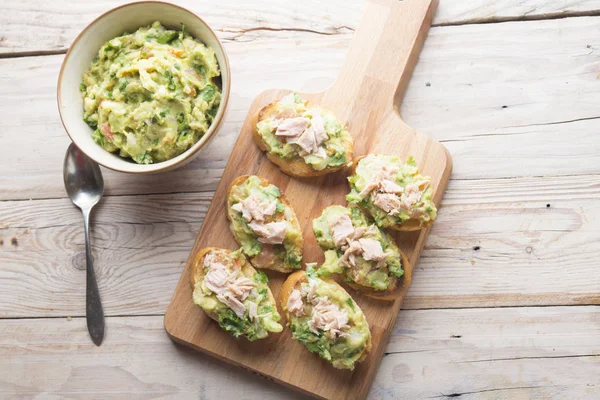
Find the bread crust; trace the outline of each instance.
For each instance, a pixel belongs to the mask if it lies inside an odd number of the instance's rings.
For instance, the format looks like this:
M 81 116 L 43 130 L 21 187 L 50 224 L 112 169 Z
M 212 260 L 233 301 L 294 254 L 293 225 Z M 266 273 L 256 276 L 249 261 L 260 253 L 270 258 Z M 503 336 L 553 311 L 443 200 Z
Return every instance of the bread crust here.
M 196 284 L 203 281 L 205 274 L 203 264 L 205 258 L 208 254 L 213 252 L 225 254 L 231 254 L 231 250 L 214 247 L 208 247 L 202 249 L 196 253 L 191 267 L 190 280 L 193 291 L 195 288 Z M 243 275 L 252 279 L 254 275 L 257 271 L 248 261 L 247 257 L 244 254 L 244 261 L 241 267 Z M 214 311 L 202 310 L 212 319 L 219 322 L 219 315 Z M 269 302 L 276 306 L 275 299 L 270 288 L 267 289 L 267 297 Z
M 295 177 L 312 177 L 321 176 L 335 172 L 349 165 L 352 159 L 354 146 L 351 138 L 344 140 L 344 148 L 348 161 L 346 164 L 317 171 L 304 161 L 303 157 L 297 156 L 291 159 L 285 159 L 269 152 L 257 129 L 257 124 L 262 121 L 276 114 L 277 105 L 280 101 L 275 101 L 262 108 L 253 122 L 252 129 L 252 136 L 254 141 L 257 145 L 265 154 L 269 160 L 275 164 L 286 174 Z M 311 102 L 306 103 L 307 108 L 314 106 Z
M 430 226 L 434 222 L 431 220 L 426 222 L 421 225 L 419 221 L 413 220 L 409 220 L 400 225 L 396 225 L 385 227 L 393 230 L 406 232 L 411 231 L 416 231 L 424 229 Z M 366 156 L 359 156 L 354 159 L 352 164 L 349 168 L 349 176 L 354 175 L 359 161 Z M 363 207 L 357 205 L 367 214 L 372 217 L 371 213 Z M 349 184 L 350 190 L 352 186 L 349 182 Z
M 289 298 L 292 292 L 295 288 L 300 289 L 300 285 L 308 281 L 305 270 L 295 272 L 289 276 L 283 284 L 281 289 L 280 296 L 281 307 L 283 311 L 283 317 L 287 324 L 292 320 L 286 306 Z M 355 362 L 357 363 L 366 359 L 372 347 L 372 340 L 370 334 L 365 349 L 360 358 Z M 329 283 L 332 283 L 338 285 L 340 289 L 351 297 L 343 287 L 333 280 L 320 278 Z
M 293 244 L 296 246 L 303 252 L 303 237 L 301 228 L 294 209 L 282 190 L 279 188 L 281 195 L 279 199 L 285 206 L 290 208 L 293 212 L 290 222 L 294 228 L 298 230 L 300 234 Z M 233 222 L 229 212 L 232 205 L 232 192 L 234 187 L 241 185 L 251 176 L 249 175 L 243 175 L 234 179 L 229 186 L 227 192 L 227 217 L 230 222 Z M 289 273 L 297 270 L 296 269 L 286 268 L 282 262 L 276 264 L 272 266 L 267 266 L 261 265 L 259 256 L 249 258 L 254 267 L 269 269 L 284 273 Z M 262 177 L 257 176 L 261 182 L 261 186 L 266 187 L 271 183 Z M 237 239 L 233 231 L 232 223 L 230 223 L 230 229 L 237 242 Z

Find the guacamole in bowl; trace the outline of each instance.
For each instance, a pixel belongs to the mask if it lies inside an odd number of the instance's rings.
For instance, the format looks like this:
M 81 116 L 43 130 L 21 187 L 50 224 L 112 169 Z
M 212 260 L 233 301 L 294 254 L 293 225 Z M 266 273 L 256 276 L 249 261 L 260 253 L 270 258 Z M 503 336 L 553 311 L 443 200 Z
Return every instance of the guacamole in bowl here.
M 80 87 L 84 106 L 83 119 L 93 129 L 92 138 L 100 146 L 107 151 L 141 164 L 159 163 L 174 158 L 189 149 L 208 131 L 217 113 L 221 100 L 221 91 L 218 83 L 221 74 L 215 53 L 212 49 L 186 33 L 183 25 L 179 31 L 165 29 L 159 21 L 130 33 L 126 33 L 110 40 L 102 47 L 83 76 Z

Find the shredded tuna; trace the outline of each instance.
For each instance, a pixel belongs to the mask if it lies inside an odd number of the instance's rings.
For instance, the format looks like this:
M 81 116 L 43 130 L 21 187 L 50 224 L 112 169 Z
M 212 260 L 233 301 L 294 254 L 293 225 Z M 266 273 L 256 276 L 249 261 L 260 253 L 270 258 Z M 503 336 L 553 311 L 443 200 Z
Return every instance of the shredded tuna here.
M 257 310 L 258 312 L 258 307 L 256 303 L 252 302 L 248 302 L 248 316 L 251 321 L 253 321 L 258 317 Z
M 378 170 L 374 172 L 370 180 L 365 187 L 359 194 L 360 198 L 365 198 L 370 192 L 376 189 L 381 189 L 382 183 L 385 181 L 389 181 L 394 184 L 395 177 L 399 170 L 399 168 L 395 166 L 383 165 Z M 384 184 L 389 186 L 389 183 Z
M 374 192 L 370 195 L 374 205 L 393 215 L 398 215 L 398 210 L 402 205 L 400 198 L 396 195 L 391 193 L 386 193 Z
M 279 244 L 283 242 L 287 225 L 286 221 L 265 223 L 266 218 L 275 214 L 277 205 L 277 199 L 269 203 L 263 199 L 260 199 L 253 195 L 250 196 L 231 206 L 232 210 L 242 213 L 243 218 L 248 222 L 248 226 L 258 235 L 258 239 L 261 243 L 272 244 Z
M 359 197 L 364 198 L 372 191 L 378 188 L 379 184 L 377 181 L 373 180 L 372 180 L 367 183 L 367 184 L 359 194 Z
M 362 250 L 362 255 L 365 260 L 374 261 L 379 261 L 384 260 L 386 256 L 383 250 L 380 242 L 376 240 L 367 238 L 362 238 L 358 240 L 358 241 Z
M 299 137 L 305 130 L 308 126 L 310 121 L 308 119 L 301 117 L 297 117 L 293 118 L 288 118 L 283 120 L 278 124 L 277 129 L 275 133 L 276 136 L 293 137 Z
M 343 214 L 331 223 L 330 228 L 331 234 L 335 245 L 339 246 L 345 242 L 347 238 L 351 236 L 355 231 L 349 216 L 345 214 Z
M 320 330 L 327 332 L 332 338 L 348 335 L 345 331 L 349 328 L 348 321 L 348 314 L 346 310 L 341 309 L 330 301 L 327 296 L 320 297 L 316 295 L 317 285 L 315 280 L 309 278 L 308 285 L 303 285 L 300 292 L 294 290 L 290 296 L 290 300 L 288 300 L 288 310 L 291 311 L 290 307 L 291 295 L 296 296 L 295 291 L 310 304 L 313 306 L 311 313 L 311 317 L 308 322 L 309 328 L 314 333 L 318 334 Z
M 353 240 L 349 244 L 345 250 L 340 262 L 343 265 L 349 268 L 357 267 L 356 260 L 356 255 L 362 254 L 362 247 L 360 246 L 360 242 Z
M 255 286 L 254 282 L 250 279 L 242 275 L 240 267 L 236 264 L 229 268 L 217 259 L 215 255 L 211 253 L 205 257 L 203 265 L 208 271 L 204 279 L 205 284 L 208 289 L 216 295 L 217 299 L 232 309 L 238 317 L 243 318 L 246 310 L 246 308 L 242 302 L 246 299 Z
M 319 113 L 315 113 L 311 120 L 301 117 L 289 118 L 281 120 L 276 120 L 276 130 L 275 135 L 282 137 L 288 143 L 298 145 L 301 149 L 300 155 L 305 156 L 305 155 L 314 154 L 325 159 L 326 155 L 325 150 L 320 147 L 322 143 L 328 139 L 328 135 L 325 131 L 322 118 Z M 310 122 L 310 127 L 308 126 Z
M 311 127 L 313 130 L 317 141 L 319 145 L 325 141 L 329 138 L 326 132 L 324 126 L 324 122 L 319 112 L 315 112 L 311 120 Z
M 305 286 L 302 287 L 302 296 L 306 298 L 310 304 L 317 299 L 316 295 L 316 291 L 317 287 L 314 280 L 309 280 L 309 284 Z
M 300 290 L 294 289 L 291 293 L 288 299 L 287 306 L 287 310 L 297 316 L 304 315 L 302 298 Z
M 277 201 L 275 200 L 270 203 L 258 198 L 254 195 L 251 195 L 232 206 L 233 210 L 241 213 L 245 220 L 249 222 L 253 220 L 258 221 L 264 221 L 266 217 L 271 216 L 276 212 Z
M 426 180 L 422 180 L 414 183 L 408 184 L 405 191 L 400 198 L 403 208 L 407 209 L 411 209 L 417 202 L 419 202 L 423 191 L 430 185 L 430 181 Z
M 279 222 L 263 223 L 251 222 L 247 225 L 259 236 L 259 242 L 269 244 L 280 244 L 284 241 L 287 224 L 284 220 Z
M 327 135 L 325 133 L 324 136 L 318 137 L 313 128 L 309 126 L 298 138 L 288 139 L 288 143 L 296 144 L 301 148 L 300 155 L 304 156 L 306 155 L 313 154 L 322 156 L 326 156 L 324 149 L 320 147 L 323 142 L 327 139 Z
M 400 194 L 404 191 L 404 189 L 393 181 L 391 180 L 386 179 L 381 182 L 380 186 L 383 192 L 387 193 Z
M 399 214 L 401 209 L 410 210 L 419 202 L 423 192 L 430 183 L 430 180 L 425 179 L 414 183 L 408 184 L 404 189 L 395 182 L 395 176 L 398 172 L 398 168 L 385 165 L 374 173 L 371 179 L 359 194 L 360 197 L 364 198 L 371 193 L 371 197 L 373 204 L 393 216 Z
M 316 152 L 319 146 L 315 133 L 312 127 L 309 127 L 300 135 L 295 143 L 300 146 L 305 155 L 310 154 Z
M 352 223 L 349 217 L 344 214 L 332 222 L 330 229 L 335 244 L 344 252 L 339 262 L 346 267 L 351 269 L 357 266 L 357 261 L 356 257 L 360 255 L 367 261 L 377 261 L 377 269 L 385 265 L 384 261 L 386 256 L 380 242 L 374 239 L 366 238 L 364 236 L 372 236 L 378 234 L 378 229 L 373 225 L 366 227 L 353 227 Z
M 311 318 L 308 322 L 309 329 L 314 333 L 318 334 L 320 330 L 328 333 L 329 336 L 334 338 L 347 334 L 343 331 L 349 328 L 348 322 L 349 320 L 347 311 L 340 309 L 337 305 L 333 304 L 326 296 L 317 298 L 316 302 L 313 306 L 311 313 Z

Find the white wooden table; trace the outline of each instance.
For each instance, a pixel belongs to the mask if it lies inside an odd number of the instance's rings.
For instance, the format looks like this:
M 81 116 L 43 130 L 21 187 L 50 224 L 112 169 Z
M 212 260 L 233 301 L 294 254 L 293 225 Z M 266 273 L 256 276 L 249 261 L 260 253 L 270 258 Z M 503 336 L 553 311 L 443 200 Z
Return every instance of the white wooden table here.
M 443 142 L 454 156 L 454 170 L 451 181 L 370 395 L 372 399 L 422 398 L 600 399 L 600 10 L 600 0 L 442 0 L 401 110 L 405 120 L 413 127 Z M 322 89 L 334 80 L 361 14 L 363 2 L 264 0 L 250 2 L 194 0 L 176 1 L 204 17 L 218 32 L 230 55 L 234 81 L 227 119 L 208 151 L 182 170 L 142 178 L 105 171 L 106 196 L 96 211 L 92 235 L 97 274 L 107 318 L 107 331 L 104 345 L 96 348 L 87 335 L 84 314 L 84 243 L 81 218 L 64 193 L 61 170 L 68 139 L 60 123 L 55 102 L 56 79 L 65 51 L 77 33 L 99 13 L 124 2 L 120 0 L 83 1 L 1 0 L 0 31 L 0 398 L 123 398 L 276 399 L 297 395 L 268 381 L 171 343 L 162 329 L 162 318 L 252 98 L 267 86 L 309 91 Z M 263 76 L 265 62 L 273 73 Z

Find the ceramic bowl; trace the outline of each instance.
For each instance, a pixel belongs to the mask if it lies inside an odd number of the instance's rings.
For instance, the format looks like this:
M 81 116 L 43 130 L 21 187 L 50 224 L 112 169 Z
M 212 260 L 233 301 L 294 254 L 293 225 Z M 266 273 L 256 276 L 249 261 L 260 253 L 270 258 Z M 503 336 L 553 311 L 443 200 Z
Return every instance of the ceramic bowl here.
M 230 90 L 230 71 L 228 59 L 224 49 L 213 30 L 197 15 L 181 7 L 168 3 L 157 1 L 141 1 L 120 6 L 109 11 L 97 18 L 78 35 L 65 56 L 58 79 L 57 94 L 58 107 L 63 126 L 73 142 L 87 155 L 98 163 L 113 170 L 130 173 L 151 173 L 169 170 L 183 165 L 192 160 L 216 133 L 223 119 L 228 101 Z M 155 21 L 160 21 L 166 28 L 180 30 L 182 22 L 185 26 L 185 31 L 214 50 L 221 70 L 222 90 L 222 99 L 219 109 L 211 126 L 201 139 L 181 155 L 163 162 L 145 165 L 139 164 L 106 151 L 94 142 L 91 136 L 93 131 L 83 120 L 83 100 L 79 88 L 83 74 L 88 68 L 101 47 L 109 40 L 126 32 L 133 32 L 141 27 L 149 25 Z

